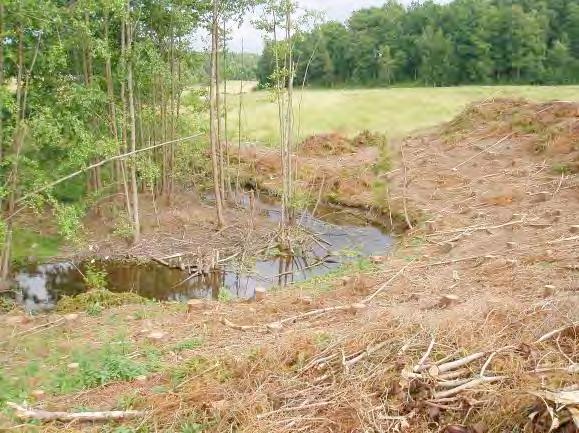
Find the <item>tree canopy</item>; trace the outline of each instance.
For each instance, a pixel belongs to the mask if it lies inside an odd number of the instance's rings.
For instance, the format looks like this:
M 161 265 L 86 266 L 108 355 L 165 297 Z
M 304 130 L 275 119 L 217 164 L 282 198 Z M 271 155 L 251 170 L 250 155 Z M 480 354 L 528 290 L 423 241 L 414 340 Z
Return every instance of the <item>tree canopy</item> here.
M 320 86 L 351 85 L 387 85 L 413 82 L 431 86 L 502 83 L 567 84 L 579 82 L 579 4 L 574 0 L 455 0 L 447 4 L 439 4 L 429 0 L 422 2 L 415 1 L 406 7 L 394 0 L 389 0 L 382 6 L 355 11 L 345 23 L 329 22 L 316 26 L 313 30 L 295 35 L 293 43 L 298 63 L 296 81 Z M 271 41 L 267 41 L 258 66 L 258 75 L 261 85 L 268 85 L 273 70 Z

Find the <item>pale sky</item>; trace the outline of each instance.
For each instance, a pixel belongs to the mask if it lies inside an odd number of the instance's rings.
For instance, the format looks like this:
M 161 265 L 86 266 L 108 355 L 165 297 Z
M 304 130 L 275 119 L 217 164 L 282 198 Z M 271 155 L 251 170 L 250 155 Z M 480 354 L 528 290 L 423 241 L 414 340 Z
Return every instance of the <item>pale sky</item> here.
M 312 9 L 324 12 L 326 20 L 335 20 L 343 22 L 349 17 L 352 11 L 373 6 L 382 6 L 387 0 L 300 0 L 299 3 L 301 7 L 308 9 Z M 240 52 L 243 40 L 244 51 L 249 52 L 261 53 L 263 45 L 263 36 L 259 31 L 254 28 L 249 20 L 246 20 L 240 28 L 233 29 L 232 34 L 232 39 L 229 43 L 229 49 L 236 52 Z M 410 0 L 402 0 L 401 3 L 406 4 L 410 3 Z

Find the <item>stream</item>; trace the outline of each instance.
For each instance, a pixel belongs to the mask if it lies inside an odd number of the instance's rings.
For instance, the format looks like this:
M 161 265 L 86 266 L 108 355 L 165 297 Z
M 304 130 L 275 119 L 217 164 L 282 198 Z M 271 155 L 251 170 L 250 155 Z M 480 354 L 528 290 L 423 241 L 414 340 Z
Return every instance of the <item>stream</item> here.
M 285 286 L 325 274 L 352 260 L 373 255 L 384 255 L 390 248 L 393 241 L 384 228 L 369 224 L 366 220 L 344 209 L 319 206 L 314 217 L 309 211 L 299 215 L 298 220 L 302 226 L 317 234 L 321 242 L 308 254 L 309 260 L 302 257 L 274 257 L 256 262 L 254 269 L 248 272 L 237 271 L 234 262 L 209 274 L 190 278 L 187 272 L 154 263 L 139 264 L 128 262 L 108 260 L 91 260 L 91 266 L 106 272 L 107 289 L 116 292 L 134 292 L 146 298 L 167 301 L 185 301 L 192 298 L 211 298 L 226 297 L 249 298 L 253 296 L 255 287 Z M 88 263 L 66 262 L 29 264 L 18 269 L 14 275 L 16 301 L 29 311 L 51 310 L 63 295 L 76 295 L 87 290 L 81 273 Z M 255 208 L 272 221 L 280 221 L 280 206 L 270 198 L 255 199 Z

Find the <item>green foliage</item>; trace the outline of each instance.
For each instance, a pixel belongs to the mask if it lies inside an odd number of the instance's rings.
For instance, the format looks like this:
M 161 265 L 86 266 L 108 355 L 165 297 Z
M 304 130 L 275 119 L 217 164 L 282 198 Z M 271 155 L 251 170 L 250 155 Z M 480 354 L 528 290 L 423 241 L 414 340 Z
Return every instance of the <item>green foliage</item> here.
M 190 419 L 184 422 L 180 427 L 178 431 L 180 433 L 203 433 L 208 426 L 207 425 L 203 423 L 199 423 L 194 420 L 193 416 L 192 419 Z
M 10 299 L 5 296 L 0 296 L 0 313 L 5 313 L 9 312 L 13 310 L 17 307 L 17 305 L 14 300 Z
M 231 294 L 227 288 L 223 287 L 219 290 L 218 295 L 218 300 L 221 302 L 228 302 L 232 300 L 233 298 L 232 294 Z
M 322 292 L 332 289 L 339 278 L 358 272 L 369 272 L 377 267 L 367 258 L 358 258 L 358 259 L 349 261 L 349 262 L 321 276 L 314 277 L 296 285 L 297 288 L 308 291 L 317 292 Z M 353 256 L 359 255 L 358 253 Z
M 186 350 L 191 350 L 199 347 L 203 344 L 202 343 L 199 339 L 193 338 L 194 339 L 190 339 L 182 341 L 178 343 L 172 347 L 172 350 L 176 352 L 180 352 Z
M 332 22 L 316 25 L 310 32 L 299 32 L 294 37 L 293 46 L 297 63 L 295 84 L 307 83 L 322 86 L 353 84 L 389 86 L 398 83 L 416 82 L 430 86 L 497 82 L 566 84 L 579 82 L 579 6 L 575 2 L 560 0 L 457 0 L 438 4 L 432 1 L 413 2 L 405 8 L 399 1 L 389 0 L 383 6 L 366 8 L 353 12 L 346 24 Z M 276 45 L 268 40 L 258 64 L 258 79 L 262 88 L 275 81 L 275 52 L 283 51 L 284 40 Z
M 107 277 L 107 272 L 103 269 L 99 269 L 94 263 L 89 263 L 84 266 L 84 271 L 83 278 L 84 282 L 89 290 L 98 289 L 103 289 L 106 287 Z
M 565 174 L 565 175 L 569 174 L 573 171 L 569 164 L 560 163 L 553 166 L 553 171 L 556 173 L 561 174 Z
M 82 219 L 84 215 L 84 205 L 80 204 L 62 204 L 55 201 L 54 204 L 54 211 L 60 235 L 67 241 L 77 243 L 81 241 L 81 232 L 83 227 L 82 223 Z
M 113 232 L 114 234 L 128 241 L 133 238 L 133 224 L 129 217 L 127 213 L 123 211 L 116 216 Z
M 74 353 L 72 357 L 73 362 L 79 363 L 78 369 L 71 371 L 66 364 L 55 372 L 50 387 L 55 393 L 67 393 L 81 389 L 93 388 L 114 381 L 124 381 L 131 380 L 148 372 L 146 366 L 140 362 L 134 361 L 127 357 L 127 345 L 119 344 L 115 345 L 111 344 L 98 351 L 92 353 L 91 351 Z
M 145 299 L 134 293 L 115 293 L 105 289 L 92 290 L 73 296 L 63 296 L 57 304 L 57 311 L 62 312 L 69 312 L 86 310 L 90 309 L 95 312 L 99 309 L 112 307 L 129 304 L 137 304 L 144 303 Z

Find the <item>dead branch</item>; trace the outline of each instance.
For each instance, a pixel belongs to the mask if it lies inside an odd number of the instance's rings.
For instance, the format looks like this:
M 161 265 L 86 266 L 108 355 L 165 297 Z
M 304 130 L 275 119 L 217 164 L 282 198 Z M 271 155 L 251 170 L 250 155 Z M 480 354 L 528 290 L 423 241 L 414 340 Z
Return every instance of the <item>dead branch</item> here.
M 20 332 L 10 336 L 11 340 L 12 339 L 30 335 L 35 334 L 39 332 L 47 330 L 65 323 L 66 319 L 63 317 L 53 321 L 38 325 L 34 327 Z M 4 339 L 4 341 L 0 341 L 0 345 L 5 344 L 9 341 Z
M 414 372 L 418 372 L 422 371 L 423 367 L 424 362 L 425 363 L 429 356 L 434 346 L 435 342 L 435 337 L 433 337 L 427 349 L 427 350 L 422 357 L 417 365 L 415 366 L 413 370 Z
M 512 136 L 515 133 L 510 133 L 493 144 L 489 146 L 488 146 L 481 151 L 469 158 L 457 165 L 450 170 L 455 171 L 457 171 L 459 167 L 471 161 L 482 154 L 485 153 L 492 148 L 496 147 L 497 146 Z
M 186 137 L 184 137 L 146 147 L 111 157 L 86 167 L 61 178 L 35 190 L 26 194 L 15 201 L 15 205 L 36 194 L 43 192 L 65 181 L 112 161 L 126 158 L 136 154 L 158 148 L 166 145 L 190 140 L 201 136 L 203 134 L 199 133 Z
M 482 384 L 487 383 L 491 383 L 507 379 L 507 376 L 498 376 L 494 377 L 481 377 L 471 380 L 468 382 L 451 389 L 437 392 L 434 393 L 434 403 L 437 399 L 450 397 L 454 396 L 465 390 L 474 388 Z
M 480 376 L 484 376 L 484 374 L 486 370 L 490 364 L 493 358 L 498 354 L 503 351 L 516 349 L 516 347 L 514 346 L 506 346 L 504 347 L 499 349 L 491 353 L 484 364 L 479 374 Z
M 351 359 L 344 362 L 344 366 L 347 368 L 351 367 L 361 360 L 371 355 L 387 345 L 391 341 L 384 341 L 374 346 L 367 347 L 364 351 L 357 356 Z
M 435 375 L 446 372 L 454 370 L 458 368 L 466 365 L 484 356 L 485 356 L 486 352 L 479 352 L 464 357 L 458 360 L 442 364 L 438 366 L 435 366 L 437 374 Z
M 373 293 L 367 297 L 361 302 L 364 303 L 368 303 L 370 302 L 380 293 L 393 281 L 400 275 L 404 272 L 404 270 L 410 266 L 413 262 L 412 260 L 411 262 L 407 264 L 402 268 L 388 280 L 383 284 Z
M 490 259 L 495 257 L 491 255 L 486 254 L 488 255 L 481 255 L 471 256 L 460 258 L 455 259 L 436 262 L 429 263 L 422 265 L 420 265 L 413 267 L 413 269 L 428 268 L 426 267 L 458 263 L 461 262 L 485 258 L 483 259 Z
M 408 229 L 412 230 L 413 228 L 408 215 L 407 208 L 407 201 L 406 197 L 407 185 L 408 181 L 407 180 L 407 166 L 404 153 L 404 147 L 405 143 L 402 143 L 400 147 L 401 154 L 402 160 L 404 177 L 403 182 L 404 182 L 403 193 L 403 207 L 405 219 Z
M 57 421 L 69 422 L 67 421 L 98 421 L 119 420 L 143 416 L 145 412 L 132 410 L 124 411 L 108 411 L 86 412 L 71 413 L 69 412 L 53 412 L 25 407 L 12 402 L 8 402 L 5 404 L 16 411 L 16 416 L 21 419 L 32 419 L 44 422 Z
M 303 405 L 292 407 L 288 407 L 282 408 L 272 411 L 257 415 L 257 419 L 262 419 L 274 414 L 290 411 L 296 411 L 313 408 L 326 406 L 330 404 L 330 402 L 319 402 Z
M 466 233 L 471 233 L 477 231 L 483 231 L 492 230 L 496 229 L 524 223 L 524 219 L 518 219 L 516 220 L 507 222 L 502 224 L 486 226 L 475 226 L 465 227 L 458 229 L 432 233 L 430 234 L 426 234 L 427 237 L 436 236 L 444 234 L 449 234 L 460 233 L 460 235 L 456 238 L 451 239 L 450 241 L 457 239 L 461 237 Z
M 344 305 L 324 308 L 313 310 L 297 315 L 286 318 L 276 322 L 271 323 L 278 323 L 281 325 L 288 323 L 293 323 L 301 319 L 336 311 L 352 310 L 354 305 L 359 305 L 357 304 L 347 304 L 349 305 Z
M 575 323 L 556 329 L 545 334 L 533 343 L 537 344 L 545 341 L 567 330 L 568 329 L 575 328 L 579 326 L 579 322 L 575 322 Z
M 253 325 L 240 325 L 233 322 L 224 317 L 221 318 L 221 323 L 224 325 L 233 329 L 244 331 L 249 330 L 260 329 L 264 329 L 264 327 L 263 326 Z

